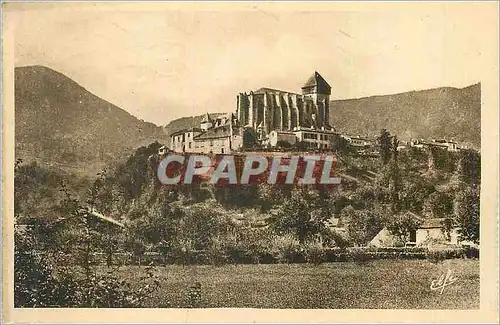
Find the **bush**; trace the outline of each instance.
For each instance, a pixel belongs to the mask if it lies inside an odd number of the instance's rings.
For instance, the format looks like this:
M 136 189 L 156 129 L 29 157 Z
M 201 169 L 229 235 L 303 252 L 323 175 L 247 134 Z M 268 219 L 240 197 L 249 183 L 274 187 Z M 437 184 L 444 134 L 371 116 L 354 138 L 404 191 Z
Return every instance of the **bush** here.
M 327 262 L 346 262 L 348 259 L 348 254 L 346 250 L 342 248 L 335 248 L 331 249 L 326 249 L 325 252 L 325 257 Z
M 369 261 L 374 254 L 371 254 L 367 253 L 365 249 L 361 248 L 352 248 L 348 250 L 348 252 L 349 260 L 354 262 L 358 264 L 363 264 Z
M 429 250 L 426 254 L 426 259 L 430 262 L 436 264 L 446 259 L 446 252 L 442 250 Z
M 479 258 L 479 249 L 474 247 L 467 247 L 464 249 L 464 253 L 467 258 Z
M 214 240 L 212 243 L 205 252 L 206 257 L 206 261 L 210 264 L 218 266 L 225 264 L 227 261 L 226 255 L 225 248 L 222 242 L 218 240 Z
M 234 264 L 242 264 L 246 262 L 247 262 L 247 249 L 241 245 L 233 245 L 229 247 L 228 247 L 226 251 L 229 261 Z
M 67 304 L 72 299 L 64 294 L 58 282 L 53 275 L 53 267 L 49 264 L 45 262 L 46 260 L 43 255 L 28 251 L 20 251 L 16 248 L 14 259 L 14 305 L 16 308 L 23 307 L 49 307 Z
M 311 263 L 315 265 L 318 265 L 326 261 L 326 252 L 324 248 L 320 245 L 316 243 L 312 244 L 306 245 L 304 250 L 305 256 L 305 260 L 309 263 Z
M 193 264 L 194 249 L 193 244 L 191 240 L 179 240 L 172 245 L 171 254 L 171 259 L 175 264 L 188 265 Z
M 144 306 L 144 299 L 150 296 L 152 292 L 158 288 L 159 282 L 156 276 L 154 276 L 152 268 L 147 268 L 145 277 L 141 278 L 140 282 L 145 284 L 139 289 L 134 291 L 128 282 L 119 279 L 111 272 L 105 275 L 91 274 L 87 276 L 83 274 L 82 269 L 76 266 L 54 268 L 50 262 L 50 258 L 45 254 L 38 254 L 31 251 L 20 251 L 16 246 L 15 261 L 14 297 L 16 308 L 27 307 L 51 307 L 120 308 L 124 307 L 135 308 Z
M 302 247 L 299 242 L 292 236 L 275 236 L 271 242 L 270 249 L 270 253 L 273 257 L 273 259 L 279 263 L 299 263 L 305 260 Z

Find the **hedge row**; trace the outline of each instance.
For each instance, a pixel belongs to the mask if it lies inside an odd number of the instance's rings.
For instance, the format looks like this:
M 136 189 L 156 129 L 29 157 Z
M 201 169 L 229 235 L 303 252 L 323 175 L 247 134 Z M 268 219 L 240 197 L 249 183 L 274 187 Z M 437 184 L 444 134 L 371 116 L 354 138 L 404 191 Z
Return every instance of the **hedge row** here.
M 134 265 L 145 265 L 149 264 L 160 265 L 176 264 L 185 265 L 195 264 L 202 265 L 247 264 L 303 263 L 320 264 L 324 262 L 363 262 L 381 259 L 426 259 L 432 262 L 456 258 L 479 258 L 479 250 L 474 248 L 462 248 L 430 249 L 419 247 L 370 248 L 366 247 L 341 249 L 337 248 L 321 248 L 313 247 L 279 252 L 275 254 L 267 252 L 260 254 L 242 251 L 231 251 L 224 254 L 214 254 L 209 251 L 193 251 L 189 252 L 161 254 L 156 252 L 148 252 L 141 256 L 135 256 L 130 253 L 116 253 L 113 257 L 113 264 Z M 93 259 L 100 264 L 106 262 L 105 255 L 97 254 Z

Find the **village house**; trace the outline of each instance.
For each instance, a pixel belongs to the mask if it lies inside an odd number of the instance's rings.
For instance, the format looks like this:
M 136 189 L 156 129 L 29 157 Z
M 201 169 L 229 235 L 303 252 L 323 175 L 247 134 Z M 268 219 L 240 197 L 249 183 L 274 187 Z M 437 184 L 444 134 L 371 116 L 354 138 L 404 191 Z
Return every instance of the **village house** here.
M 292 131 L 284 131 L 274 130 L 270 132 L 267 142 L 271 147 L 275 147 L 286 142 L 290 147 L 300 142 L 307 148 L 325 150 L 332 149 L 335 138 L 337 135 L 334 131 L 330 130 L 301 127 L 297 127 Z
M 368 136 L 364 137 L 358 135 L 354 136 L 344 134 L 340 136 L 347 141 L 352 147 L 359 148 L 368 148 L 376 144 L 376 139 L 367 137 Z
M 172 151 L 179 152 L 194 152 L 194 138 L 200 134 L 204 132 L 201 128 L 190 128 L 175 132 L 170 135 L 170 147 Z
M 295 133 L 290 131 L 284 131 L 274 130 L 269 133 L 269 137 L 268 142 L 271 147 L 276 147 L 280 144 L 285 143 L 291 146 L 295 145 L 297 141 L 297 137 Z
M 466 148 L 468 147 L 459 145 L 458 143 L 452 140 L 440 139 L 425 140 L 423 139 L 413 139 L 409 142 L 411 147 L 422 148 L 428 148 L 432 147 L 439 148 L 449 151 L 454 152 L 458 151 L 462 149 L 468 149 Z
M 319 129 L 302 127 L 298 127 L 294 132 L 297 138 L 297 142 L 302 142 L 307 147 L 313 149 L 332 149 L 335 138 L 337 135 L 333 129 L 327 129 L 323 128 Z
M 228 153 L 241 148 L 243 144 L 242 130 L 239 126 L 234 114 L 231 113 L 212 118 L 206 113 L 201 122 L 199 128 L 191 128 L 175 132 L 170 135 L 170 147 L 174 152 L 203 153 L 209 153 L 220 154 Z
M 416 231 L 416 242 L 417 246 L 421 246 L 430 243 L 441 243 L 446 244 L 457 245 L 461 244 L 459 237 L 459 227 L 454 226 L 450 225 L 450 228 L 447 232 L 446 222 L 446 218 L 431 218 L 429 219 L 425 219 Z
M 430 218 L 426 219 L 415 216 L 421 221 L 419 226 L 414 230 L 407 234 L 406 238 L 401 238 L 391 233 L 387 227 L 384 227 L 370 242 L 368 246 L 377 247 L 413 246 L 453 245 L 457 246 L 464 245 L 474 246 L 474 243 L 467 241 L 460 240 L 460 236 L 459 232 L 460 228 L 454 225 L 447 226 L 447 218 Z

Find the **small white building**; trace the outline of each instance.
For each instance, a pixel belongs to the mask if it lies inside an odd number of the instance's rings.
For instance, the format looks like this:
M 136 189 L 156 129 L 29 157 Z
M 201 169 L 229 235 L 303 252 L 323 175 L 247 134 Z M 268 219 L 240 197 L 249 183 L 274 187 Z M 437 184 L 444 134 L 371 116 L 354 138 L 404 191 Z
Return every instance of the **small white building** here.
M 394 235 L 385 227 L 371 240 L 368 246 L 379 247 L 408 246 L 424 246 L 440 244 L 445 245 L 464 245 L 475 246 L 474 243 L 467 241 L 461 241 L 460 238 L 459 227 L 452 225 L 447 231 L 446 222 L 447 218 L 436 218 L 424 219 L 415 215 L 416 219 L 421 221 L 417 229 L 407 234 L 406 238 L 400 238 Z
M 333 129 L 322 128 L 318 129 L 314 128 L 299 127 L 294 128 L 293 132 L 294 132 L 298 142 L 304 143 L 307 147 L 317 149 L 332 149 L 336 134 Z
M 200 128 L 190 128 L 175 132 L 170 135 L 170 148 L 175 152 L 196 152 L 195 149 L 194 140 L 196 137 L 205 132 Z
M 368 244 L 369 247 L 391 247 L 402 246 L 405 244 L 399 237 L 394 235 L 389 231 L 387 227 L 384 227 Z
M 280 142 L 285 142 L 291 145 L 292 146 L 296 144 L 296 140 L 297 140 L 295 133 L 287 131 L 282 131 L 274 130 L 269 133 L 269 143 L 272 147 L 276 147 Z
M 439 243 L 455 245 L 459 245 L 459 227 L 452 227 L 447 234 L 446 227 L 446 218 L 432 218 L 430 219 L 425 219 L 416 231 L 416 245 L 419 246 L 425 245 L 429 243 Z
M 419 148 L 430 147 L 434 147 L 443 149 L 449 151 L 455 152 L 465 148 L 461 146 L 456 142 L 452 140 L 440 139 L 433 139 L 429 141 L 427 141 L 423 139 L 412 139 L 410 142 L 410 146 L 413 147 Z
M 358 135 L 354 136 L 348 135 L 343 134 L 342 136 L 351 146 L 361 148 L 369 147 L 374 145 L 376 140 L 368 137 L 362 137 Z

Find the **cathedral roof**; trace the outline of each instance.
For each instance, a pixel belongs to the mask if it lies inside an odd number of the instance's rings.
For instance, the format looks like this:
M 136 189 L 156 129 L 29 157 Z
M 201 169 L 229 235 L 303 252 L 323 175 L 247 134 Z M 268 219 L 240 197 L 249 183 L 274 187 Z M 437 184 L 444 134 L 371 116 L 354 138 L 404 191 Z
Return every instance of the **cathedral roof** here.
M 275 94 L 277 93 L 290 94 L 298 94 L 296 93 L 284 90 L 275 89 L 266 87 L 263 87 L 258 89 L 253 92 L 255 94 L 273 93 Z
M 307 88 L 316 86 L 323 88 L 331 89 L 331 87 L 323 77 L 316 71 L 312 74 L 312 75 L 306 82 L 302 88 Z

